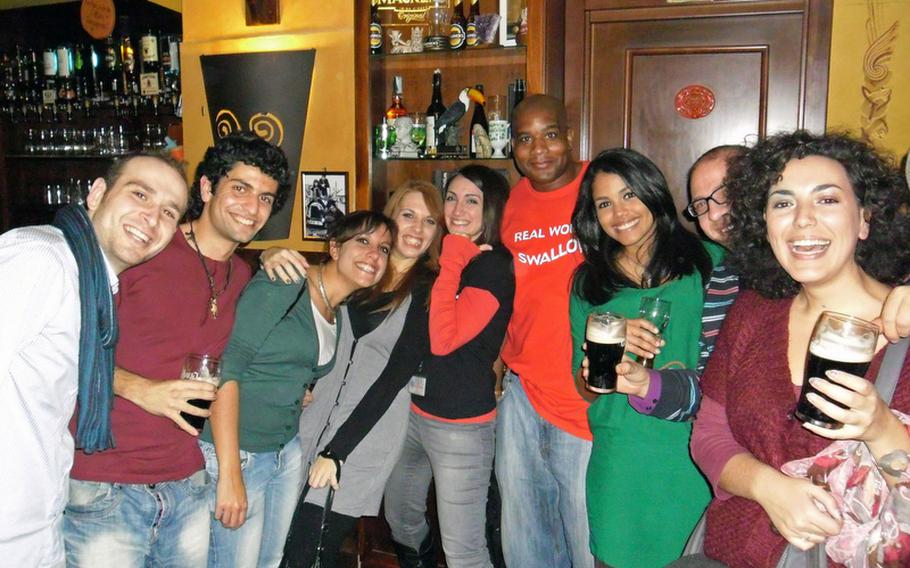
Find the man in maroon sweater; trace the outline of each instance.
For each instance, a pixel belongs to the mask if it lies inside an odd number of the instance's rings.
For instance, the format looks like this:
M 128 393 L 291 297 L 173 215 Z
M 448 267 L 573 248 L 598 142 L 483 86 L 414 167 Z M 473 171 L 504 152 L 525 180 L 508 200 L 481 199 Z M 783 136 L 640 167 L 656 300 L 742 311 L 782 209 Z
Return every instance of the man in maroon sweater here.
M 251 134 L 235 134 L 217 141 L 198 166 L 186 222 L 170 244 L 156 259 L 122 274 L 117 303 L 120 338 L 117 346 L 112 423 L 115 449 L 91 454 L 76 452 L 64 525 L 68 566 L 206 566 L 210 516 L 206 500 L 208 477 L 196 439 L 198 432 L 180 416 L 180 412 L 207 417 L 209 412 L 189 404 L 192 399 L 214 400 L 216 387 L 199 382 L 179 380 L 182 363 L 188 353 L 221 354 L 232 328 L 235 304 L 252 271 L 234 252 L 238 245 L 250 241 L 271 215 L 281 207 L 290 189 L 287 161 L 280 149 Z

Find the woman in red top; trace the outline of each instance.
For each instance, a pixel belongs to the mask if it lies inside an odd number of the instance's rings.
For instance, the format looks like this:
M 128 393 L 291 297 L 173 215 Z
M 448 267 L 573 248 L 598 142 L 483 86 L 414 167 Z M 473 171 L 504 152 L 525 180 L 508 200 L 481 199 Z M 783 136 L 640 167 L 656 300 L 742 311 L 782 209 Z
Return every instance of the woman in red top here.
M 873 382 L 883 357 L 884 338 L 865 378 L 834 371 L 810 380 L 817 390 L 843 405 L 844 409 L 811 394 L 808 400 L 844 426 L 830 430 L 797 421 L 792 414 L 803 379 L 806 353 L 815 322 L 823 310 L 843 312 L 868 320 L 878 319 L 890 290 L 907 274 L 910 264 L 907 186 L 895 170 L 868 145 L 841 135 L 817 136 L 801 131 L 770 137 L 733 163 L 726 182 L 735 227 L 731 258 L 746 289 L 730 310 L 701 384 L 704 396 L 692 438 L 692 455 L 714 486 L 716 495 L 708 509 L 705 555 L 733 567 L 775 567 L 788 542 L 804 551 L 841 532 L 845 515 L 831 493 L 807 480 L 784 475 L 779 468 L 788 461 L 814 456 L 835 440 L 862 441 L 891 488 L 910 481 L 910 473 L 895 466 L 910 452 L 910 435 L 879 396 Z M 870 550 L 892 560 L 875 565 L 906 566 L 910 558 L 910 547 L 893 546 L 909 535 L 892 535 L 892 541 L 869 542 Z M 910 365 L 905 361 L 891 408 L 910 413 Z M 884 508 L 906 527 L 910 521 L 907 501 L 894 508 L 889 501 Z M 897 500 L 907 489 L 894 490 Z
M 493 462 L 495 412 L 496 408 L 494 362 L 498 357 L 512 309 L 514 282 L 511 256 L 499 241 L 500 224 L 509 189 L 506 179 L 488 167 L 473 165 L 461 169 L 447 184 L 444 197 L 444 212 L 448 233 L 443 242 L 439 274 L 430 294 L 430 342 L 432 354 L 410 385 L 412 404 L 405 446 L 386 487 L 384 508 L 402 566 L 435 566 L 431 533 L 425 517 L 427 492 L 431 479 L 436 478 L 437 509 L 447 565 L 451 568 L 468 566 L 491 567 L 485 532 L 486 503 Z

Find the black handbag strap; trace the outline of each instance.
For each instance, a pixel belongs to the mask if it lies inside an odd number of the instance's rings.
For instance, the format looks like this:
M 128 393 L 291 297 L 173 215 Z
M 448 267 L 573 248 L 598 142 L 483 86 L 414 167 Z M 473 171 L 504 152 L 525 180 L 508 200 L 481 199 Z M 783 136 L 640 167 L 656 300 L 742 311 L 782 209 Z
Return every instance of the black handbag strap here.
M 883 401 L 890 406 L 893 395 L 895 391 L 908 348 L 910 345 L 910 337 L 906 337 L 894 344 L 889 344 L 886 348 L 884 358 L 876 378 L 875 385 Z

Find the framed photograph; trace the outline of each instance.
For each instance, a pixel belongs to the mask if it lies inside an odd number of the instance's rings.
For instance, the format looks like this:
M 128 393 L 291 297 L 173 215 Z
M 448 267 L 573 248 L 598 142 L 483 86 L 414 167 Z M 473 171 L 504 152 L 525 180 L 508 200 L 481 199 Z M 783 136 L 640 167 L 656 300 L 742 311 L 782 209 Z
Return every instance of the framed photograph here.
M 517 36 L 522 25 L 526 26 L 526 2 L 523 0 L 499 0 L 499 10 L 500 20 L 499 39 L 500 45 L 505 47 L 518 45 Z
M 347 213 L 348 209 L 348 172 L 330 172 L 301 172 L 303 193 L 302 205 L 303 211 L 303 239 L 326 239 L 328 229 L 335 220 Z

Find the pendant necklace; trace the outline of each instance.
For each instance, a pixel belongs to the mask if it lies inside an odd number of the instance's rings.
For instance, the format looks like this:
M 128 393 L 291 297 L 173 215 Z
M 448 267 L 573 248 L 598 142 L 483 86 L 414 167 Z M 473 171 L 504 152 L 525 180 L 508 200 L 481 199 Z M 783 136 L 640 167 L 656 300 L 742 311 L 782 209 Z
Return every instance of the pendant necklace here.
M 324 285 L 323 276 L 325 265 L 321 265 L 320 270 L 318 274 L 318 289 L 320 293 L 321 298 L 327 310 L 331 313 L 335 311 L 330 302 Z
M 228 260 L 228 266 L 226 279 L 224 285 L 220 291 L 216 290 L 214 275 L 208 268 L 195 236 L 192 221 L 190 221 L 188 236 L 193 245 L 193 248 L 201 263 L 205 272 L 210 293 L 209 304 L 209 312 L 214 320 L 218 318 L 218 297 L 222 295 L 230 285 L 233 264 L 230 258 Z

